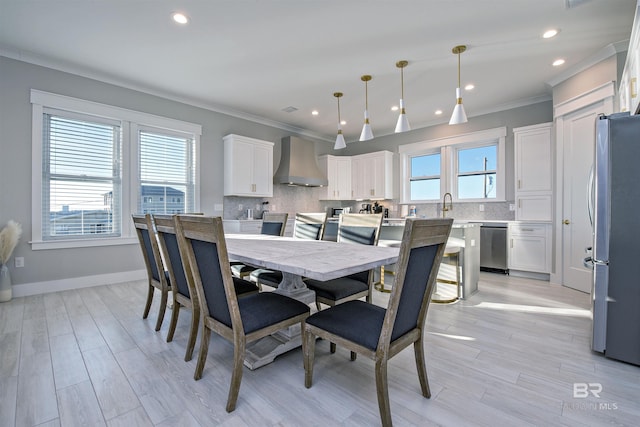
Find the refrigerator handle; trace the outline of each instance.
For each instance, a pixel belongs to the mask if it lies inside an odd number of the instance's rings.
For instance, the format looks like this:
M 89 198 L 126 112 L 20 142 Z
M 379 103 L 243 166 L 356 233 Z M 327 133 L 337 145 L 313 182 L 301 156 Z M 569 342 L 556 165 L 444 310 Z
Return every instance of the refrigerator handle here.
M 589 220 L 593 229 L 594 224 L 593 220 L 594 198 L 594 165 L 592 164 L 590 169 L 588 182 L 587 185 L 587 201 Z

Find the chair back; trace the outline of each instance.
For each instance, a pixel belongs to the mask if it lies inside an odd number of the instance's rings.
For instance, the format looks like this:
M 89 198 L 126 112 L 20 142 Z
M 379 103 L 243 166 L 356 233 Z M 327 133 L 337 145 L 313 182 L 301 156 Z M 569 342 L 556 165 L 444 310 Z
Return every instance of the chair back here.
M 174 215 L 160 214 L 154 214 L 153 218 L 156 228 L 159 244 L 161 250 L 165 261 L 165 265 L 169 273 L 170 281 L 174 285 L 174 292 L 176 291 L 187 298 L 192 299 L 195 295 L 195 291 L 188 261 L 180 256 L 179 243 L 176 235 Z
M 288 217 L 288 213 L 273 213 L 269 212 L 264 214 L 263 219 L 261 234 L 271 235 L 278 236 L 283 236 L 285 231 L 286 224 Z
M 316 240 L 322 240 L 324 233 L 327 214 L 325 213 L 297 213 L 295 219 L 293 237 L 297 239 Z
M 133 214 L 132 218 L 142 251 L 148 275 L 148 277 L 164 286 L 168 286 L 164 272 L 161 255 L 156 235 L 155 228 L 152 216 L 148 214 L 143 215 L 139 214 Z
M 378 244 L 379 237 L 383 216 L 382 214 L 357 214 L 341 214 L 339 220 L 337 242 L 343 242 L 370 245 L 374 246 Z
M 422 330 L 435 284 L 439 267 L 453 223 L 453 219 L 447 219 L 425 219 L 407 220 L 400 249 L 398 261 L 396 265 L 396 275 L 393 288 L 390 297 L 379 342 L 378 348 L 388 348 L 389 344 L 409 332 L 416 329 Z
M 200 302 L 202 317 L 211 317 L 227 326 L 236 330 L 242 331 L 242 324 L 239 313 L 238 302 L 229 265 L 229 261 L 221 217 L 178 215 L 175 219 L 176 232 L 182 257 L 187 259 L 190 267 L 197 296 Z

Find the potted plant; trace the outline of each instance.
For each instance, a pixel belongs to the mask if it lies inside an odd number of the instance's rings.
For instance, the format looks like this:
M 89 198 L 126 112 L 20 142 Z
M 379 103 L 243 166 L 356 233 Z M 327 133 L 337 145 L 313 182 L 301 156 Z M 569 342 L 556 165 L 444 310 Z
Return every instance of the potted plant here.
M 10 274 L 6 264 L 10 258 L 12 253 L 15 248 L 22 233 L 22 229 L 20 224 L 12 220 L 10 220 L 6 226 L 0 232 L 0 302 L 5 302 L 11 300 L 12 296 L 12 286 Z

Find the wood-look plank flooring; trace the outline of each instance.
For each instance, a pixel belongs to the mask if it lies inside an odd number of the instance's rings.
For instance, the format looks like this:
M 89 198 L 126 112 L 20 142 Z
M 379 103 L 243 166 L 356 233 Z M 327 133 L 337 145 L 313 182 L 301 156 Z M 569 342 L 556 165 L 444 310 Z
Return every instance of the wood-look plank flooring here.
M 374 426 L 380 424 L 372 362 L 361 357 L 353 363 L 344 349 L 330 355 L 327 341 L 317 344 L 313 387 L 306 390 L 300 348 L 277 358 L 274 363 L 253 371 L 245 369 L 236 411 L 225 413 L 232 358 L 232 345 L 213 334 L 202 380 L 193 381 L 196 360 L 183 362 L 191 312 L 183 310 L 173 343 L 166 342 L 170 311 L 158 333 L 154 329 L 159 294 L 147 320 L 141 318 L 146 293 L 144 282 L 133 282 L 19 298 L 0 304 L 0 426 L 128 426 Z M 432 397 L 426 400 L 421 396 L 411 347 L 394 357 L 389 363 L 389 387 L 392 414 L 395 426 L 529 426 L 640 425 L 640 367 L 613 361 L 590 351 L 590 327 L 589 295 L 544 282 L 482 272 L 479 292 L 465 301 L 447 305 L 432 304 L 427 317 L 426 354 Z M 603 387 L 599 397 L 574 398 L 574 383 L 599 383 Z M 388 295 L 376 291 L 375 303 L 385 306 Z

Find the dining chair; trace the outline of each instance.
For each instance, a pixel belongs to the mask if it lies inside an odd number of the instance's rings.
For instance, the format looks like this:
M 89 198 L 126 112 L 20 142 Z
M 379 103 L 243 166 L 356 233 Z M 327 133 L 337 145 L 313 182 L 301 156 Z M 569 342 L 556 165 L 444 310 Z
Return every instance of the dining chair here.
M 320 337 L 371 359 L 375 362 L 375 379 L 379 409 L 383 427 L 392 425 L 388 388 L 387 371 L 388 360 L 413 343 L 418 377 L 423 397 L 430 398 L 430 392 L 424 355 L 424 323 L 447 240 L 451 230 L 453 218 L 441 219 L 425 219 L 407 220 L 399 252 L 395 280 L 386 309 L 360 300 L 349 301 L 318 312 L 307 319 L 303 334 L 303 348 L 305 376 L 305 387 L 310 388 L 312 384 L 316 337 Z
M 373 278 L 374 270 L 366 271 L 327 281 L 322 281 L 311 279 L 304 280 L 308 288 L 316 291 L 316 306 L 319 311 L 321 303 L 332 306 L 348 301 L 365 297 L 369 303 L 372 299 Z M 339 220 L 337 241 L 344 243 L 362 244 L 375 246 L 378 242 L 383 217 L 382 214 L 352 214 L 341 214 Z M 354 246 L 353 251 L 357 251 L 358 247 Z M 350 256 L 346 252 L 344 256 Z
M 234 358 L 230 386 L 226 408 L 228 413 L 235 409 L 241 383 L 246 345 L 285 328 L 298 324 L 304 329 L 305 319 L 309 316 L 310 308 L 304 303 L 273 292 L 256 293 L 238 299 L 233 284 L 221 217 L 175 216 L 177 238 L 182 242 L 180 248 L 182 257 L 188 259 L 200 305 L 202 324 L 201 343 L 194 378 L 198 381 L 202 376 L 208 351 L 210 336 L 212 331 L 233 343 L 234 349 Z
M 283 236 L 284 234 L 288 217 L 288 213 L 276 213 L 268 212 L 263 215 L 261 233 L 264 235 Z M 244 278 L 250 275 L 252 271 L 256 270 L 257 267 L 245 264 L 242 262 L 231 262 L 230 264 L 233 275 L 240 278 Z
M 160 330 L 162 324 L 166 309 L 168 293 L 171 289 L 171 284 L 168 273 L 164 268 L 152 216 L 149 214 L 133 214 L 132 218 L 136 231 L 147 271 L 148 285 L 147 297 L 143 317 L 146 320 L 151 307 L 154 294 L 154 289 L 159 289 L 161 296 L 160 306 L 155 328 L 156 331 Z
M 191 323 L 184 361 L 191 360 L 196 341 L 200 315 L 200 308 L 188 261 L 180 256 L 179 243 L 176 236 L 174 215 L 154 214 L 153 218 L 164 263 L 169 274 L 170 283 L 174 284 L 172 293 L 173 301 L 171 321 L 167 335 L 167 342 L 172 342 L 181 308 L 184 307 L 192 311 Z M 234 277 L 234 288 L 239 296 L 258 292 L 258 287 L 251 282 Z
M 297 213 L 295 218 L 293 236 L 295 239 L 310 240 L 322 240 L 324 232 L 327 217 L 327 213 Z M 258 268 L 250 273 L 250 280 L 256 283 L 261 290 L 263 284 L 275 288 L 277 288 L 283 277 L 282 272 L 263 268 Z

